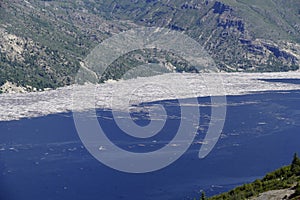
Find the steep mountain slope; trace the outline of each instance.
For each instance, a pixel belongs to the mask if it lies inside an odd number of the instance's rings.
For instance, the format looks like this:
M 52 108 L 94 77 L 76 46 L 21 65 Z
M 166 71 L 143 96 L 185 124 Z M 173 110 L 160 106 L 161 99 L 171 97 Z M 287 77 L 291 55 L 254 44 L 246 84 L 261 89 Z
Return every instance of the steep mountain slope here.
M 3 0 L 0 3 L 0 50 L 1 54 L 0 67 L 0 86 L 7 81 L 26 86 L 28 90 L 48 88 L 54 88 L 74 83 L 74 77 L 80 67 L 84 66 L 83 60 L 94 47 L 105 39 L 113 35 L 137 26 L 147 26 L 164 27 L 183 32 L 198 41 L 208 52 L 222 71 L 282 71 L 295 70 L 299 69 L 300 51 L 300 24 L 300 2 L 296 0 L 269 0 L 265 1 L 253 0 L 224 0 L 220 1 L 210 0 L 171 0 L 126 0 L 120 1 L 108 0 Z M 118 79 L 129 69 L 139 64 L 155 62 L 163 63 L 166 67 L 166 71 L 180 71 L 197 72 L 186 61 L 175 55 L 158 50 L 141 50 L 124 56 L 115 62 L 101 79 L 100 75 L 98 80 L 103 81 L 111 78 Z
M 259 7 L 263 13 L 272 12 L 266 5 L 258 1 L 246 1 L 248 5 L 237 3 L 239 1 L 227 1 L 228 5 L 218 1 L 188 1 L 177 0 L 173 1 L 149 1 L 147 6 L 143 5 L 143 9 L 141 9 L 141 3 L 137 1 L 129 3 L 115 1 L 107 10 L 112 10 L 110 16 L 121 19 L 125 18 L 133 20 L 138 24 L 150 26 L 161 26 L 184 32 L 192 37 L 205 47 L 218 64 L 220 69 L 227 71 L 245 70 L 250 71 L 282 71 L 296 69 L 299 64 L 297 60 L 299 59 L 299 45 L 290 42 L 296 43 L 300 37 L 299 30 L 293 29 L 293 31 L 283 28 L 291 23 L 296 26 L 300 18 L 298 11 L 292 13 L 295 18 L 287 17 L 292 22 L 281 25 L 279 19 L 284 21 L 283 14 L 275 13 L 271 16 L 268 16 L 269 21 L 265 20 L 262 15 L 257 13 L 247 11 L 254 6 Z M 285 1 L 285 3 L 299 8 L 299 3 L 295 1 Z M 275 4 L 273 10 L 278 9 L 283 5 Z M 287 8 L 286 12 L 290 11 Z
M 296 0 L 267 0 L 263 1 L 255 0 L 240 0 L 236 1 L 230 0 L 223 0 L 223 2 L 237 9 L 238 15 L 243 16 L 243 17 L 252 33 L 253 33 L 264 39 L 271 39 L 275 41 L 278 40 L 291 39 L 298 42 L 300 41 L 299 33 L 300 29 L 300 23 L 299 19 L 300 11 L 300 2 Z

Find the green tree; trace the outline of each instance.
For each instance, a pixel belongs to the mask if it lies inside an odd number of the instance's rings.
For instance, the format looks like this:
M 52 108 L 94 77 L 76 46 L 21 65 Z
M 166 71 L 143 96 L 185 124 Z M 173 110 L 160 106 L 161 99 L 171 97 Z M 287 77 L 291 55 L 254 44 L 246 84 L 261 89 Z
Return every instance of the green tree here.
M 206 200 L 206 195 L 204 191 L 202 191 L 201 196 L 201 200 Z
M 300 173 L 300 159 L 297 154 L 296 152 L 294 155 L 294 156 L 291 166 L 291 172 L 296 175 L 299 175 Z

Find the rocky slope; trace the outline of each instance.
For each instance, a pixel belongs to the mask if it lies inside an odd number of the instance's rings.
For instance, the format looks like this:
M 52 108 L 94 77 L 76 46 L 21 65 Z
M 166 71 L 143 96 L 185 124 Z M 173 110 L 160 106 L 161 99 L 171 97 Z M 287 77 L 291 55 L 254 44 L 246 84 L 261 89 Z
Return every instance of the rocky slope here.
M 74 83 L 74 78 L 79 68 L 84 66 L 84 59 L 96 45 L 113 35 L 138 26 L 148 26 L 163 27 L 183 32 L 198 41 L 207 51 L 215 61 L 220 71 L 254 71 L 284 71 L 295 70 L 299 69 L 300 51 L 300 23 L 300 2 L 296 0 L 269 0 L 265 1 L 227 0 L 175 0 L 171 1 L 167 0 L 125 0 L 121 1 L 109 0 L 1 0 L 0 4 L 0 50 L 1 54 L 0 65 L 0 86 L 8 81 L 25 88 L 32 90 L 47 88 L 54 88 Z M 130 68 L 145 63 L 158 62 L 163 64 L 169 72 L 180 71 L 196 72 L 184 59 L 175 55 L 170 57 L 170 53 L 157 50 L 142 50 L 124 56 L 114 63 L 101 80 L 118 79 Z
M 252 198 L 249 200 L 265 200 L 269 199 L 276 200 L 281 200 L 286 199 L 291 196 L 291 195 L 295 193 L 295 190 L 291 189 L 283 189 L 281 190 L 275 190 L 266 192 L 261 194 L 257 197 Z

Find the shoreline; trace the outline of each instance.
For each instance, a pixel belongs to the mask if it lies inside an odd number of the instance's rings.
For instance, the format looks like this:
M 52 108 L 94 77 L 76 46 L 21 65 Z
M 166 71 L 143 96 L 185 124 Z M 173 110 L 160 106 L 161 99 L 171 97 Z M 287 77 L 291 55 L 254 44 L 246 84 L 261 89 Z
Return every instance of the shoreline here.
M 164 100 L 181 99 L 215 96 L 241 95 L 267 91 L 279 91 L 300 90 L 300 85 L 296 84 L 264 81 L 264 79 L 300 79 L 300 72 L 282 72 L 272 73 L 213 73 L 191 74 L 184 73 L 182 74 L 166 74 L 150 77 L 145 77 L 127 80 L 122 80 L 115 82 L 109 82 L 102 84 L 96 84 L 74 85 L 41 92 L 23 93 L 6 93 L 0 94 L 0 121 L 10 121 L 43 116 L 54 114 L 67 113 L 71 111 L 79 112 L 97 108 L 123 110 L 128 110 L 129 105 L 136 105 L 140 103 Z

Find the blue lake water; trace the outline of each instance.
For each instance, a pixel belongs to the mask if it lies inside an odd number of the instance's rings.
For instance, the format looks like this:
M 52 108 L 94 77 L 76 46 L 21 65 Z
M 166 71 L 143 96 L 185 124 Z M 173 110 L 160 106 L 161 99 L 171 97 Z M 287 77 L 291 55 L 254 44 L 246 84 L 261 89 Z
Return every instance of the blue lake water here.
M 300 79 L 294 78 L 292 79 L 260 79 L 260 80 L 268 82 L 279 83 L 283 83 L 296 84 L 300 84 Z
M 266 173 L 282 166 L 290 163 L 294 152 L 300 152 L 300 91 L 293 91 L 277 92 L 272 91 L 239 96 L 228 96 L 227 116 L 222 136 L 213 151 L 204 159 L 198 159 L 198 154 L 201 144 L 193 144 L 181 158 L 168 167 L 158 171 L 144 174 L 130 174 L 116 171 L 105 166 L 90 155 L 81 142 L 75 128 L 72 113 L 56 114 L 43 117 L 6 122 L 0 122 L 0 200 L 19 200 L 23 199 L 38 200 L 42 199 L 47 200 L 97 200 L 101 199 L 108 200 L 122 199 L 127 200 L 141 200 L 192 199 L 199 196 L 202 190 L 206 191 L 207 195 L 213 195 L 230 189 L 238 185 L 249 182 L 261 177 Z M 173 137 L 172 133 L 178 128 L 178 121 L 176 117 L 169 120 L 162 131 L 171 133 L 143 140 L 131 138 L 122 133 L 114 123 L 109 110 L 98 110 L 99 121 L 110 134 L 110 139 L 123 148 L 131 151 L 140 152 L 153 151 L 162 147 L 167 141 Z M 199 102 L 204 105 L 200 109 L 201 114 L 199 134 L 195 140 L 201 140 L 204 136 L 209 120 L 210 111 L 209 98 L 199 98 Z M 177 101 L 162 101 L 169 116 L 180 116 Z M 149 123 L 146 113 L 133 113 L 132 116 L 137 117 L 137 124 L 144 125 Z M 161 141 L 154 145 L 150 142 L 154 140 Z M 140 147 L 136 144 L 145 144 Z

